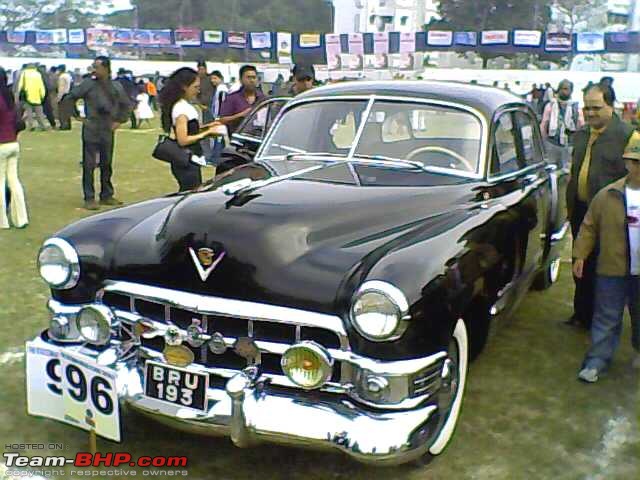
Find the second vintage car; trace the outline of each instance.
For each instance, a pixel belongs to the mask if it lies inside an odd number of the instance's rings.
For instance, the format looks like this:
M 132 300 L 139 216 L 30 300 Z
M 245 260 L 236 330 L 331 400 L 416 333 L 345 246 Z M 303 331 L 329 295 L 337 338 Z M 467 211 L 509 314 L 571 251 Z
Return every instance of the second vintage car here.
M 262 441 L 341 451 L 360 461 L 381 465 L 427 460 L 441 453 L 450 441 L 460 416 L 469 360 L 481 351 L 492 326 L 511 312 L 531 285 L 546 289 L 558 276 L 560 242 L 567 230 L 562 209 L 567 167 L 546 163 L 535 115 L 518 97 L 496 89 L 452 83 L 414 82 L 353 82 L 315 89 L 285 103 L 252 162 L 235 168 L 196 191 L 146 201 L 81 220 L 46 239 L 39 255 L 39 269 L 51 290 L 49 326 L 27 344 L 27 382 L 29 413 L 60 420 L 119 442 L 127 408 L 194 433 L 229 436 L 241 448 Z

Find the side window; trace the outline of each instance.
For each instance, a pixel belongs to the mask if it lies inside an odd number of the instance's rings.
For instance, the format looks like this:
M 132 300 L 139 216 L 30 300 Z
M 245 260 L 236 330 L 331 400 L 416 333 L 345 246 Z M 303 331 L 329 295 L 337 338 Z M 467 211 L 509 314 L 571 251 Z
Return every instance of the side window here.
M 523 112 L 515 112 L 516 119 L 522 142 L 522 146 L 525 166 L 536 165 L 544 160 L 539 137 L 535 129 L 534 122 L 531 117 Z
M 520 170 L 521 167 L 518 161 L 516 137 L 512 114 L 509 111 L 500 117 L 496 124 L 492 156 L 491 175 L 501 175 Z
M 268 110 L 268 114 L 266 124 L 264 130 L 265 135 L 270 130 L 272 125 L 280 110 L 287 100 L 275 100 L 269 104 Z
M 265 127 L 267 120 L 267 118 L 269 103 L 261 106 L 256 110 L 249 115 L 251 115 L 243 127 L 238 133 L 259 139 L 261 139 L 266 131 Z

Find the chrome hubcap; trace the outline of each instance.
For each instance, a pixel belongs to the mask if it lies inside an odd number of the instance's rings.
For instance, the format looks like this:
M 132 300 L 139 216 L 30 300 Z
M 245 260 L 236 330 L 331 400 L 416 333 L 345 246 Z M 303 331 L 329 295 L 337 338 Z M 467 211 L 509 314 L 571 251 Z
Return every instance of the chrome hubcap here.
M 458 356 L 458 348 L 456 342 L 452 341 L 449 346 L 448 351 L 448 356 L 444 363 L 441 375 L 441 386 L 438 404 L 441 412 L 446 412 L 445 419 L 452 406 L 456 396 L 459 381 L 458 366 L 459 357 Z

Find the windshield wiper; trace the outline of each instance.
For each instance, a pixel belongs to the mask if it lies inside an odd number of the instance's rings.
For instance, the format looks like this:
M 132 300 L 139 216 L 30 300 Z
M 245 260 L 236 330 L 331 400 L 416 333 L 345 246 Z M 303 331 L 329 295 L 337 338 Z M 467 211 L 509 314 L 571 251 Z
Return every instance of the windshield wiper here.
M 422 170 L 426 170 L 425 166 L 421 162 L 406 160 L 378 155 L 357 154 L 352 158 L 348 158 L 349 161 L 368 160 L 372 160 L 375 162 L 361 162 L 364 163 L 375 163 L 392 166 L 394 165 L 399 166 L 408 166 Z

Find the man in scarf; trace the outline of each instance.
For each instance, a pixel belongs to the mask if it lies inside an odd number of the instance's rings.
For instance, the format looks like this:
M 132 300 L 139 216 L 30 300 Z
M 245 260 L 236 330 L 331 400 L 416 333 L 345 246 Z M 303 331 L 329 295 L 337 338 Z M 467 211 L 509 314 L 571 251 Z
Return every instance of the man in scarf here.
M 584 119 L 582 110 L 580 109 L 577 101 L 572 101 L 571 98 L 573 91 L 573 83 L 566 79 L 559 82 L 557 97 L 552 99 L 545 107 L 541 124 L 541 131 L 545 141 L 550 161 L 559 166 L 567 166 L 571 159 L 571 136 L 584 125 Z

